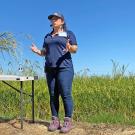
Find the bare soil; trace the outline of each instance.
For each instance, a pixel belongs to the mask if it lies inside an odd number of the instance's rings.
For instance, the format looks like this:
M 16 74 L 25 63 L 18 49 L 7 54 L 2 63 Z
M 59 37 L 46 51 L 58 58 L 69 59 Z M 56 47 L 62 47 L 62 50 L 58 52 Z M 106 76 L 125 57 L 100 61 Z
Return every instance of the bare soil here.
M 54 132 L 48 132 L 47 128 L 49 124 L 49 122 L 43 121 L 36 121 L 34 124 L 27 120 L 28 121 L 25 121 L 23 125 L 24 125 L 23 129 L 20 128 L 20 124 L 19 120 L 13 119 L 15 120 L 6 121 L 4 120 L 0 121 L 0 135 L 57 135 L 62 134 L 58 132 L 60 131 L 58 130 Z M 94 124 L 82 123 L 78 123 L 74 122 L 74 128 L 68 133 L 65 135 L 135 135 L 135 126 L 129 126 L 105 124 Z

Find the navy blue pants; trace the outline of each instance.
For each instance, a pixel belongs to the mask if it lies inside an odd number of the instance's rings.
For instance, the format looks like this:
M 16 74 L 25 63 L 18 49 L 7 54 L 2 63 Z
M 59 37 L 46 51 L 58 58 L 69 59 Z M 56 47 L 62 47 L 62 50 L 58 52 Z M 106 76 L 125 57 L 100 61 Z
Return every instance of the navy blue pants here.
M 52 115 L 53 116 L 54 116 L 58 117 L 59 111 L 59 96 L 61 95 L 64 106 L 65 113 L 65 117 L 72 117 L 73 108 L 72 91 L 72 84 L 74 73 L 73 67 L 69 68 L 65 67 L 67 68 L 46 68 L 46 77 L 49 91 L 50 97 L 50 104 Z

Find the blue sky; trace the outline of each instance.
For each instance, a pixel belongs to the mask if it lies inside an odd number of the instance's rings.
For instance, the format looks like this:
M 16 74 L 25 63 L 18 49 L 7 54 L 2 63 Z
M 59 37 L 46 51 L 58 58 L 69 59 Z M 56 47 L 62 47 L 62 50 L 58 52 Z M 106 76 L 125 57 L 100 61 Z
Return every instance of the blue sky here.
M 89 68 L 91 74 L 96 74 L 100 75 L 105 74 L 112 74 L 112 64 L 111 59 L 117 62 L 121 65 L 128 65 L 127 71 L 134 73 L 135 71 L 135 23 L 135 0 L 86 0 L 82 1 L 74 0 L 65 0 L 61 1 L 45 0 L 21 0 L 23 1 L 15 0 L 10 1 L 8 0 L 1 0 L 0 9 L 1 12 L 0 17 L 0 32 L 8 31 L 17 34 L 23 33 L 24 35 L 29 34 L 33 37 L 33 41 L 28 41 L 21 39 L 23 51 L 23 56 L 31 60 L 36 60 L 40 62 L 43 67 L 44 59 L 34 54 L 29 50 L 31 42 L 34 42 L 39 48 L 43 48 L 42 47 L 44 36 L 47 33 L 51 30 L 49 21 L 47 18 L 48 15 L 56 11 L 62 12 L 65 17 L 68 28 L 74 32 L 76 36 L 78 43 L 79 48 L 77 53 L 72 55 L 75 72 L 77 72 L 86 68 Z

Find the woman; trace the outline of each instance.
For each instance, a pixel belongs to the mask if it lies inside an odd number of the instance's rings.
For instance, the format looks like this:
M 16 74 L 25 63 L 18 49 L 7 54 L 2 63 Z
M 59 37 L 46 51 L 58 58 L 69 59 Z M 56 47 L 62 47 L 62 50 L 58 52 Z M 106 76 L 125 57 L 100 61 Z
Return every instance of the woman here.
M 75 36 L 72 31 L 67 30 L 65 21 L 63 15 L 57 12 L 54 13 L 48 16 L 48 20 L 49 19 L 51 23 L 52 31 L 45 36 L 42 50 L 39 50 L 33 43 L 31 47 L 32 51 L 41 56 L 45 56 L 46 61 L 45 64 L 45 70 L 48 87 L 50 96 L 50 104 L 52 116 L 52 121 L 49 126 L 48 129 L 50 131 L 54 131 L 58 129 L 60 129 L 60 133 L 61 132 L 64 133 L 68 132 L 72 128 L 72 124 L 71 122 L 73 110 L 72 89 L 72 84 L 74 73 L 72 61 L 71 57 L 71 53 L 75 53 L 77 50 L 77 44 Z M 64 106 L 65 113 L 64 124 L 61 128 L 60 128 L 59 113 L 59 95 L 61 95 Z

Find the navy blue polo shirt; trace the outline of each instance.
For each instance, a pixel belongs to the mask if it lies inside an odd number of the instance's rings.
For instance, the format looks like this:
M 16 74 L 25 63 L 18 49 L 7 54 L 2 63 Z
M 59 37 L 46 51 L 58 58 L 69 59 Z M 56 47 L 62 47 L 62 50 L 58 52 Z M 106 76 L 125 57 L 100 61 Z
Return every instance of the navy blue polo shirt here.
M 73 32 L 71 31 L 66 31 L 66 34 L 67 36 L 62 35 L 58 35 L 52 36 L 51 33 L 49 33 L 45 36 L 44 40 L 43 47 L 46 51 L 45 60 L 46 60 L 45 65 L 47 67 L 73 67 L 72 61 L 71 54 L 70 52 L 66 52 L 62 51 L 66 48 L 67 39 L 69 39 L 69 43 L 72 45 L 77 45 L 76 37 L 75 36 Z

